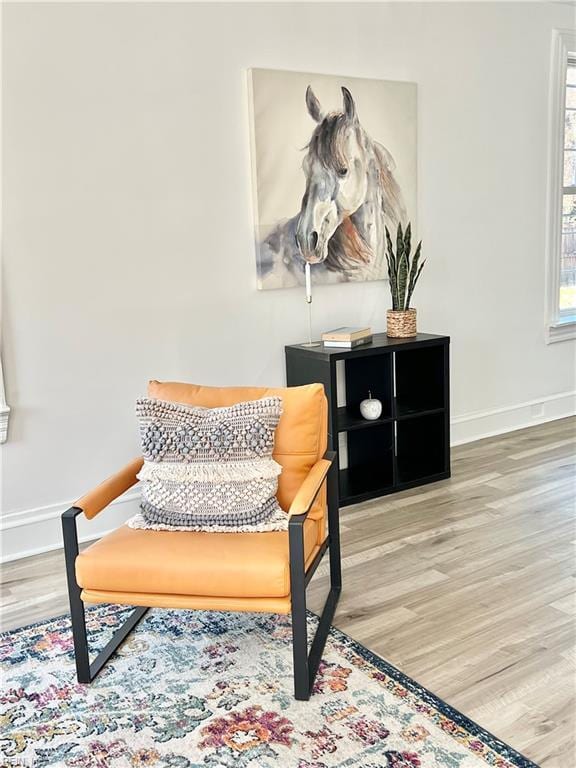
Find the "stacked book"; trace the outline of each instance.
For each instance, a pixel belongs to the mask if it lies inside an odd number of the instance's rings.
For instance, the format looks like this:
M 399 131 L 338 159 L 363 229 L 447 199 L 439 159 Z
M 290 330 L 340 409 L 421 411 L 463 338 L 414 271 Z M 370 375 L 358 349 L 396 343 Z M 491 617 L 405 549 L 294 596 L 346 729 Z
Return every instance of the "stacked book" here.
M 322 334 L 322 342 L 325 347 L 345 348 L 353 348 L 361 345 L 370 343 L 372 340 L 372 333 L 371 328 L 363 327 L 341 327 Z

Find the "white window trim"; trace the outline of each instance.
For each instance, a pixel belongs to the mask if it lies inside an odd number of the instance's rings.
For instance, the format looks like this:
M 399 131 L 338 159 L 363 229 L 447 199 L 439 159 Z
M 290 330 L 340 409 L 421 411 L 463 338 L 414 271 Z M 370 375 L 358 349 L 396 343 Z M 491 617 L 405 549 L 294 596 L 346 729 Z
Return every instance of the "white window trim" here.
M 549 97 L 549 135 L 546 259 L 546 343 L 576 339 L 576 316 L 561 316 L 559 310 L 560 267 L 558 256 L 561 246 L 561 219 L 563 179 L 564 123 L 567 60 L 569 56 L 576 55 L 576 31 L 558 29 L 553 31 Z
M 0 355 L 0 444 L 5 442 L 7 438 L 8 426 L 8 421 L 10 412 L 10 408 L 6 402 L 4 380 L 2 366 L 2 360 Z

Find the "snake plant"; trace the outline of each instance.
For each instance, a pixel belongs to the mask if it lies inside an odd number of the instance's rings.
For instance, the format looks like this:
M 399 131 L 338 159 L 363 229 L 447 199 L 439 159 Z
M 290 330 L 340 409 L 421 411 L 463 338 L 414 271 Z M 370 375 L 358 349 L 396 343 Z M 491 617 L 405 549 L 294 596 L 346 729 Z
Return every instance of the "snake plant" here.
M 398 311 L 404 311 L 409 309 L 413 292 L 426 260 L 420 263 L 421 249 L 421 240 L 411 258 L 411 223 L 407 225 L 404 233 L 399 222 L 396 239 L 396 252 L 388 229 L 386 226 L 386 235 L 387 249 L 386 256 L 388 268 L 388 274 L 392 299 L 392 309 Z

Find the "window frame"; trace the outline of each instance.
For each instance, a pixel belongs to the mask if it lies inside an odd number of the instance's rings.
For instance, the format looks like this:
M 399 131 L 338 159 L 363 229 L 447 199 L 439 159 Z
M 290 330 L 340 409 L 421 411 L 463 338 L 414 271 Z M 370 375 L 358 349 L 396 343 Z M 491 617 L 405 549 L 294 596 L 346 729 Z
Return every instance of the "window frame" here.
M 570 59 L 576 61 L 576 31 L 558 29 L 553 31 L 550 80 L 549 117 L 549 146 L 548 169 L 546 278 L 546 339 L 548 343 L 576 338 L 576 313 L 561 312 L 559 305 L 560 281 L 560 264 L 563 198 L 565 193 L 563 164 L 564 158 L 566 83 L 568 63 Z

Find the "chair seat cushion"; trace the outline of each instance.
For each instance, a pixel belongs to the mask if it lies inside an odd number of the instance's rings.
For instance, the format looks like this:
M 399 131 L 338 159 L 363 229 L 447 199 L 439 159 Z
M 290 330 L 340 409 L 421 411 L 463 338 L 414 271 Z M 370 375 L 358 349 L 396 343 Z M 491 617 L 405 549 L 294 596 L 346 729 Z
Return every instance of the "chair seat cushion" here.
M 131 528 L 124 525 L 91 545 L 79 554 L 76 561 L 76 575 L 78 584 L 85 590 L 221 597 L 282 597 L 290 594 L 290 579 L 287 531 L 256 533 L 217 533 L 178 531 L 154 531 Z M 318 551 L 319 523 L 314 520 L 306 520 L 304 524 L 304 546 L 307 565 Z

